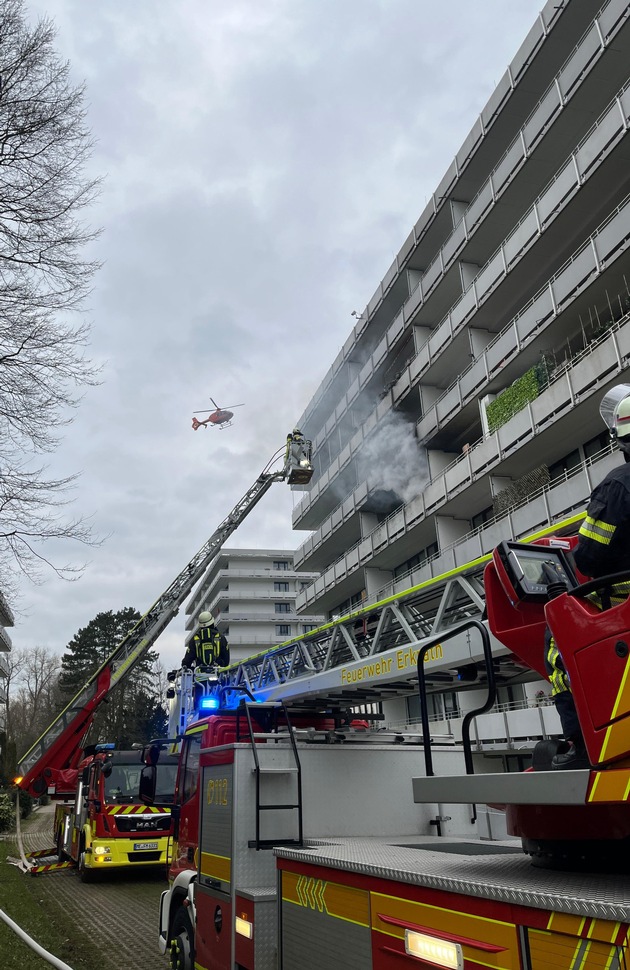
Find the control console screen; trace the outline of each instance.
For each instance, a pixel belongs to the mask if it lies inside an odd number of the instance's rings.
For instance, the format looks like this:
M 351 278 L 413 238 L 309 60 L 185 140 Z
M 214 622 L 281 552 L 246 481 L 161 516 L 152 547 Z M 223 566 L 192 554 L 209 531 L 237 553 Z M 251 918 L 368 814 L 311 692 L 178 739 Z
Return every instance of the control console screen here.
M 525 601 L 546 601 L 548 597 L 548 587 L 552 584 L 563 583 L 568 590 L 578 585 L 575 574 L 566 551 L 560 548 L 533 545 L 506 541 L 499 548 L 499 554 L 509 578 L 519 599 Z

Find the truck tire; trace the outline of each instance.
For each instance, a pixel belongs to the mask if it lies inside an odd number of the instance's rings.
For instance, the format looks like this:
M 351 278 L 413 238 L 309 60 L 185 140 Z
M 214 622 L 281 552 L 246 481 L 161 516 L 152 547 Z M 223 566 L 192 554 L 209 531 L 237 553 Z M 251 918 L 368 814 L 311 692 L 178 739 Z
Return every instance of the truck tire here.
M 85 884 L 93 882 L 96 880 L 96 874 L 93 869 L 86 866 L 86 854 L 84 849 L 82 849 L 79 854 L 78 865 L 78 870 L 81 881 Z
M 180 906 L 175 915 L 172 926 L 170 936 L 169 958 L 171 970 L 194 970 L 194 933 L 187 907 Z

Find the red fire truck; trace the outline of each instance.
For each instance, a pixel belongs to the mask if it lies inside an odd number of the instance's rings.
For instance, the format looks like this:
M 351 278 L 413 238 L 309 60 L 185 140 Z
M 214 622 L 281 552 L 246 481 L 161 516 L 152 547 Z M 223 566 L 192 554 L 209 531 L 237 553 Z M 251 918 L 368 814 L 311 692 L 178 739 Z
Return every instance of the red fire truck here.
M 166 628 L 229 536 L 233 533 L 275 482 L 282 481 L 290 485 L 304 485 L 311 478 L 310 443 L 302 438 L 297 446 L 279 449 L 248 490 L 203 546 L 92 676 L 19 762 L 16 784 L 35 798 L 47 793 L 58 802 L 53 835 L 56 846 L 31 856 L 29 872 L 35 874 L 76 864 L 85 880 L 97 871 L 140 863 L 159 864 L 166 860 L 166 844 L 170 827 L 170 804 L 162 798 L 162 808 L 148 808 L 139 801 L 137 785 L 141 769 L 140 752 L 113 752 L 85 748 L 87 736 L 97 711 L 114 688 L 131 674 L 136 665 Z M 162 762 L 157 775 L 157 784 L 164 792 L 172 776 L 172 766 Z M 284 463 L 279 471 L 269 471 L 269 467 L 284 453 Z M 119 795 L 115 783 L 123 785 Z
M 352 721 L 313 696 L 293 713 L 277 700 L 270 704 L 246 696 L 235 709 L 193 722 L 184 733 L 176 791 L 176 832 L 169 888 L 161 898 L 159 946 L 175 970 L 396 970 L 400 967 L 501 968 L 508 970 L 617 970 L 627 965 L 630 921 L 630 894 L 626 850 L 630 822 L 627 720 L 629 603 L 603 610 L 589 600 L 595 584 L 581 584 L 570 560 L 571 541 L 547 539 L 545 545 L 502 544 L 485 571 L 490 633 L 530 665 L 541 664 L 544 624 L 550 623 L 568 669 L 593 768 L 579 771 L 534 770 L 515 774 L 435 776 L 425 697 L 423 749 L 399 736 L 352 730 Z M 447 838 L 430 834 L 431 806 L 438 806 L 437 820 L 458 803 L 469 806 L 472 822 L 478 803 L 506 806 L 511 833 L 524 839 L 495 842 L 474 837 Z M 446 654 L 450 637 L 482 640 L 489 708 L 494 701 L 493 652 L 487 625 L 473 618 L 439 636 Z M 413 643 L 421 701 L 424 693 L 425 656 L 435 648 L 435 637 Z M 361 696 L 369 695 L 369 670 L 389 663 L 385 653 L 360 678 Z M 550 746 L 533 759 L 537 769 L 550 767 Z M 470 739 L 464 726 L 464 761 L 471 771 Z M 147 771 L 142 789 L 151 797 L 151 776 Z M 610 579 L 595 583 L 600 594 Z

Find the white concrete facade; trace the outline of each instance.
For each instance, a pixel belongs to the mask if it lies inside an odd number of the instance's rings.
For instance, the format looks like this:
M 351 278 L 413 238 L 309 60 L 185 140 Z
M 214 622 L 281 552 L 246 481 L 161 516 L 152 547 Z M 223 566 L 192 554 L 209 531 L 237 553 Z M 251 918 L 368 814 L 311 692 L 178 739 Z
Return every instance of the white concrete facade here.
M 292 550 L 226 549 L 220 552 L 186 606 L 188 641 L 196 628 L 196 619 L 200 611 L 208 610 L 213 613 L 218 627 L 228 638 L 232 663 L 309 631 L 323 622 L 323 615 L 297 615 L 294 603 L 299 592 L 316 578 L 316 573 L 297 573 L 294 568 Z
M 525 39 L 298 422 L 313 444 L 314 477 L 293 513 L 293 528 L 311 532 L 295 553 L 295 567 L 322 574 L 296 595 L 296 609 L 333 617 L 384 598 L 489 553 L 501 538 L 521 538 L 584 509 L 591 490 L 621 458 L 612 448 L 598 411 L 602 395 L 615 384 L 630 382 L 630 4 L 622 0 L 594 3 L 589 0 L 548 1 Z M 519 408 L 496 419 L 486 408 L 518 383 L 530 385 Z M 523 685 L 518 696 L 503 699 L 511 721 L 510 704 L 528 705 Z M 487 723 L 489 737 L 498 729 Z

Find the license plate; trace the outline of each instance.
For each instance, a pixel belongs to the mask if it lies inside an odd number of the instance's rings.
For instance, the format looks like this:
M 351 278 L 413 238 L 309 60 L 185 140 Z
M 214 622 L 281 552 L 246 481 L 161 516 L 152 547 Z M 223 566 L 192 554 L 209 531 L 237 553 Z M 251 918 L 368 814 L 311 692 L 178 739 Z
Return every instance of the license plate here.
M 158 842 L 148 842 L 146 843 L 134 843 L 133 847 L 134 851 L 150 850 L 154 850 L 158 849 Z

